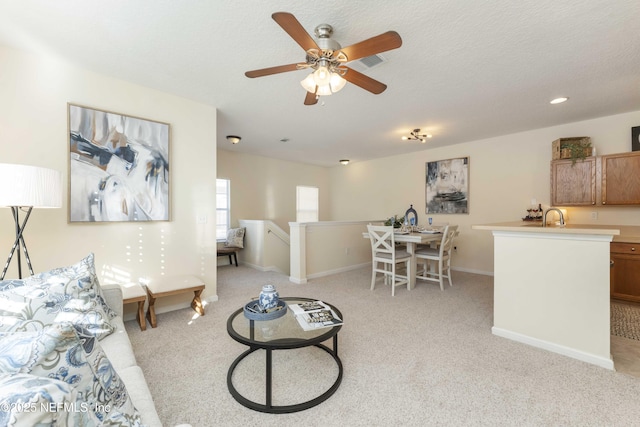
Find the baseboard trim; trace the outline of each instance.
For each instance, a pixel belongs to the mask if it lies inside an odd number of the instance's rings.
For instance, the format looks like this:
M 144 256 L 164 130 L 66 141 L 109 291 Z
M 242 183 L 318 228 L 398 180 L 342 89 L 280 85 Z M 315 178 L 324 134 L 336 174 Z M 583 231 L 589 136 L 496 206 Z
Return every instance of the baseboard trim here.
M 283 274 L 288 274 L 275 266 L 261 266 L 245 262 L 239 262 L 239 265 L 243 265 L 263 272 L 267 272 L 271 271 Z
M 305 279 L 300 279 L 290 276 L 289 279 L 292 283 L 300 284 L 304 284 L 308 283 L 308 280 L 332 275 L 371 266 L 371 262 L 365 262 L 367 263 L 356 264 L 343 267 L 336 269 L 324 271 L 307 275 Z M 272 271 L 286 275 L 287 273 L 274 266 L 266 267 L 244 262 L 239 264 L 264 272 Z M 473 269 L 459 268 L 451 267 L 452 270 L 457 271 L 488 276 L 494 276 L 494 272 Z
M 611 370 L 615 370 L 613 360 L 610 358 L 608 359 L 604 357 L 595 355 L 571 348 L 531 337 L 511 331 L 496 327 L 492 327 L 492 333 L 495 335 L 549 351 L 569 357 L 598 366 Z
M 307 275 L 307 278 L 310 279 L 318 278 L 332 275 L 345 272 L 362 268 L 368 265 L 369 266 L 371 265 L 371 262 L 359 264 L 347 266 L 332 270 L 325 271 L 317 273 Z
M 451 270 L 456 271 L 464 272 L 482 275 L 489 276 L 494 276 L 494 272 L 490 271 L 486 271 L 474 269 L 460 268 L 451 266 Z
M 293 283 L 298 284 L 305 284 L 307 283 L 307 279 L 305 277 L 304 279 L 294 278 L 293 276 L 289 276 L 289 280 Z

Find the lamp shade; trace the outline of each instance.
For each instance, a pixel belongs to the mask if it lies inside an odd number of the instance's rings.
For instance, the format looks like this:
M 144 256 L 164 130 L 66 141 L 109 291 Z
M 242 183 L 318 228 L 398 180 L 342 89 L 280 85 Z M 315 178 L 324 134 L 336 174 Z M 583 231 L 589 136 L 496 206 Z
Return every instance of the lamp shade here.
M 328 85 L 319 85 L 317 88 L 316 94 L 320 96 L 328 96 L 332 94 L 331 90 L 330 85 L 326 84 Z
M 335 93 L 339 91 L 345 86 L 347 81 L 337 73 L 332 73 L 332 75 L 330 81 L 331 90 L 334 94 Z
M 0 207 L 18 206 L 22 207 L 49 208 L 60 208 L 62 205 L 62 174 L 58 171 L 51 169 L 26 165 L 0 163 Z
M 320 66 L 313 74 L 313 78 L 316 84 L 316 85 L 321 86 L 328 85 L 330 81 L 332 74 L 328 68 L 323 66 Z
M 302 85 L 304 89 L 311 93 L 315 93 L 316 91 L 316 84 L 314 79 L 313 78 L 313 73 L 309 74 L 307 77 L 301 81 L 301 85 Z

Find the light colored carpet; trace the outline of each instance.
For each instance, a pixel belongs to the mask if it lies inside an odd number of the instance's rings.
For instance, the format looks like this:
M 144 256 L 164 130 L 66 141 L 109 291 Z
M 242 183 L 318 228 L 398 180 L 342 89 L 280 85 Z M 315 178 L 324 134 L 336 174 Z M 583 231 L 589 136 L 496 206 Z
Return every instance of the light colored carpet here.
M 613 335 L 636 340 L 640 340 L 640 307 L 620 303 L 612 302 L 611 305 L 611 334 Z
M 491 277 L 453 271 L 454 286 L 441 291 L 437 284 L 418 283 L 416 289 L 396 288 L 396 297 L 391 297 L 389 288 L 379 283 L 374 291 L 369 290 L 370 270 L 366 268 L 314 280 L 304 285 L 293 284 L 283 275 L 239 266 L 218 268 L 218 302 L 207 307 L 207 315 L 198 318 L 190 308 L 158 315 L 158 327 L 141 333 L 135 321 L 126 322 L 137 358 L 145 374 L 161 419 L 168 426 L 190 422 L 194 427 L 223 426 L 280 426 L 303 425 L 348 426 L 625 426 L 640 425 L 640 380 L 566 357 L 491 335 L 493 282 Z M 226 332 L 226 321 L 229 315 L 259 293 L 264 283 L 274 283 L 281 296 L 301 296 L 326 300 L 341 309 L 346 323 L 339 335 L 339 352 L 344 365 L 344 378 L 338 391 L 323 404 L 302 412 L 280 415 L 264 414 L 247 409 L 234 400 L 227 390 L 226 377 L 229 365 L 246 347 L 232 340 Z M 278 403 L 292 403 L 333 381 L 335 370 L 319 350 L 274 351 L 274 400 Z M 261 399 L 264 392 L 264 352 L 258 351 L 238 368 L 233 382 L 247 397 Z

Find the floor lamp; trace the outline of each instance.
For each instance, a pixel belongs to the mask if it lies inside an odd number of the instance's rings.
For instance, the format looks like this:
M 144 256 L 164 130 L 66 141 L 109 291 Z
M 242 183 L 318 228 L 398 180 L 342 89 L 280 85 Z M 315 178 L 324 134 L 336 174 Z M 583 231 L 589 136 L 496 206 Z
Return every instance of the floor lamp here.
M 5 276 L 17 248 L 18 277 L 22 279 L 21 249 L 24 253 L 30 275 L 34 274 L 24 237 L 24 231 L 33 208 L 60 208 L 62 204 L 62 176 L 60 172 L 55 170 L 27 165 L 9 164 L 0 163 L 0 207 L 10 207 L 15 228 L 15 239 L 2 273 L 0 280 L 4 280 Z M 21 220 L 20 216 L 21 211 L 24 215 Z

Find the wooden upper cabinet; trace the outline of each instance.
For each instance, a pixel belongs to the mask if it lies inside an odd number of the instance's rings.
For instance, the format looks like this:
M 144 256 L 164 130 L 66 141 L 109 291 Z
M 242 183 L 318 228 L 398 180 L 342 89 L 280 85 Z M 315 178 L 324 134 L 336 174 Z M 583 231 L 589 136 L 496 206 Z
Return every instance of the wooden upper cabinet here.
M 595 205 L 597 200 L 596 193 L 596 157 L 589 157 L 581 161 L 579 160 L 574 163 L 572 160 L 555 160 L 551 162 L 551 206 L 572 206 Z
M 605 155 L 601 156 L 602 174 L 601 197 L 601 203 L 604 205 L 640 205 L 640 151 L 617 154 Z

